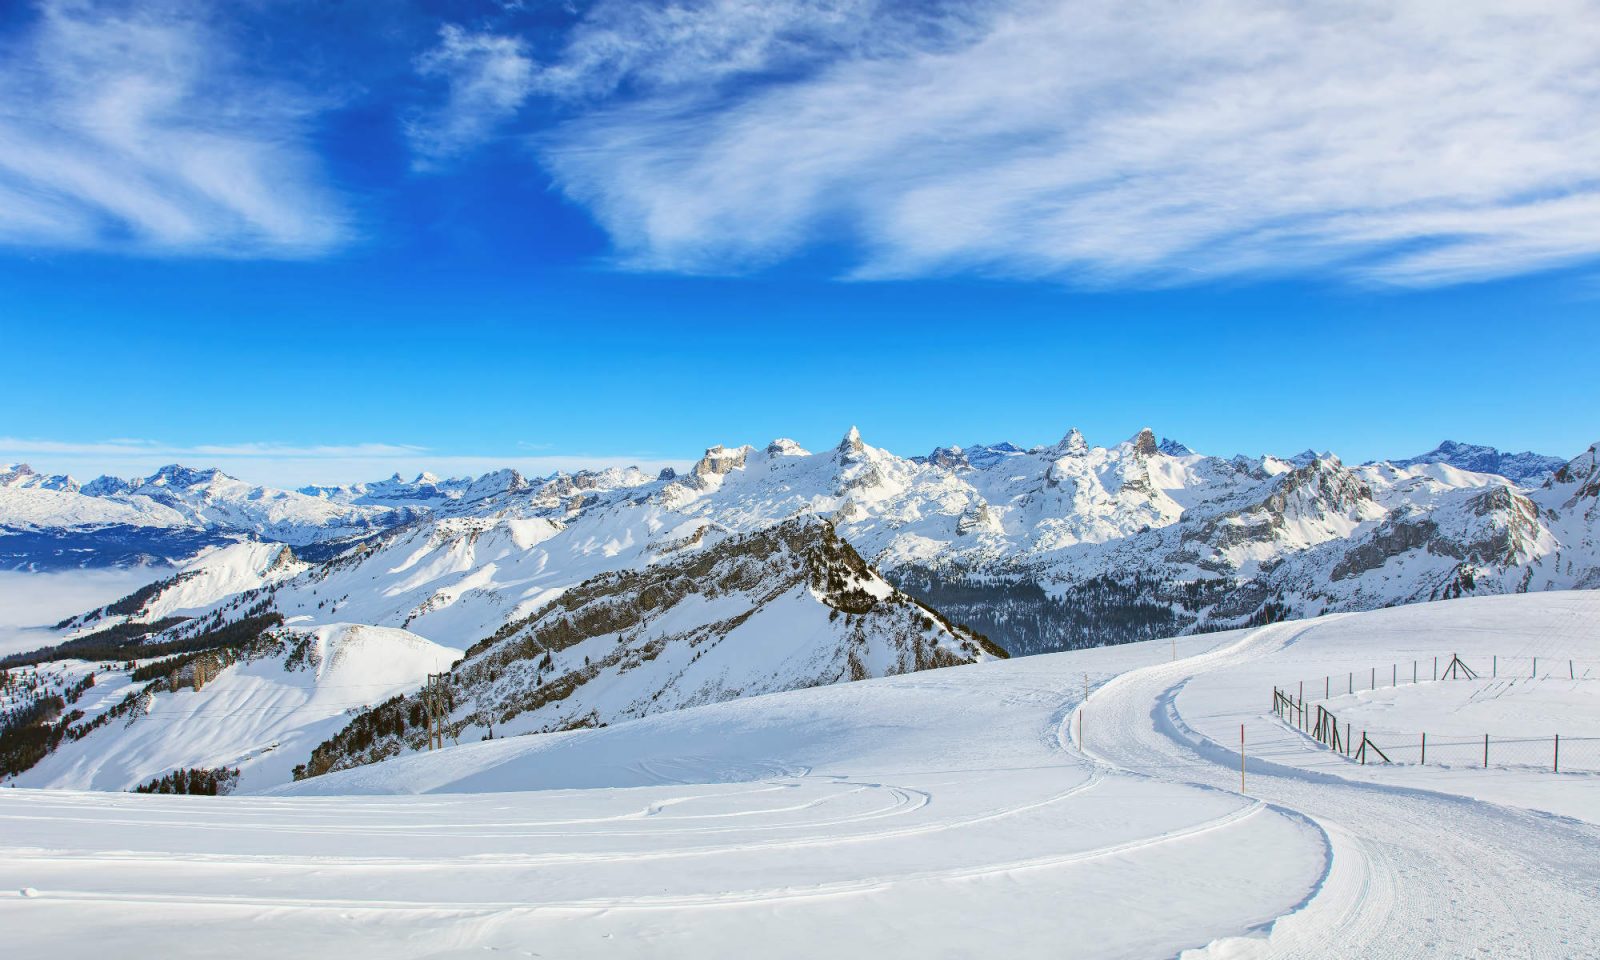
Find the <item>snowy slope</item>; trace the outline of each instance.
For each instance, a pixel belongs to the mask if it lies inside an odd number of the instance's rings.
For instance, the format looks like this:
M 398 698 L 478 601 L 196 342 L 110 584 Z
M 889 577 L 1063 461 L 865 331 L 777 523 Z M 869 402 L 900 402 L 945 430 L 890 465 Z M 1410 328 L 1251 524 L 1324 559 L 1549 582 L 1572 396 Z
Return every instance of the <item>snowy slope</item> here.
M 1000 651 L 899 592 L 882 579 L 823 521 L 812 518 L 792 521 L 755 533 L 700 543 L 638 571 L 594 577 L 472 647 L 447 679 L 450 711 L 443 728 L 454 741 L 593 726 L 724 700 L 993 659 Z M 360 716 L 312 755 L 307 767 L 311 776 L 424 747 L 421 700 L 411 696 Z
M 1239 957 L 1464 956 L 1588 957 L 1600 937 L 1592 890 L 1600 871 L 1600 811 L 1591 777 L 1515 771 L 1368 769 L 1299 745 L 1267 709 L 1277 679 L 1455 649 L 1600 656 L 1593 631 L 1600 595 L 1579 592 L 1459 600 L 1218 634 L 1040 656 L 729 701 L 590 729 L 464 744 L 313 778 L 262 797 L 185 798 L 0 790 L 0 908 L 11 946 L 26 953 L 61 946 L 63 924 L 76 932 L 65 952 L 101 950 L 111 936 L 164 944 L 164 956 L 201 956 L 216 945 L 172 930 L 249 928 L 229 949 L 244 958 L 310 952 L 355 958 L 535 952 L 552 956 L 777 956 Z M 1246 727 L 1247 784 L 1239 790 L 1239 725 Z M 1596 700 L 1576 704 L 1593 722 Z
M 308 565 L 295 559 L 291 549 L 281 544 L 256 541 L 243 541 L 225 546 L 205 549 L 169 576 L 144 586 L 138 591 L 111 604 L 69 618 L 57 627 L 62 637 L 68 638 L 123 623 L 150 623 L 176 616 L 191 616 L 223 600 L 293 576 L 307 569 Z
M 71 660 L 43 669 L 69 682 L 93 672 L 97 683 L 74 705 L 86 714 L 79 723 L 86 726 L 134 692 L 149 690 L 134 709 L 63 745 L 32 768 L 8 780 L 6 785 L 107 790 L 126 790 L 178 768 L 239 768 L 242 789 L 257 789 L 289 781 L 292 766 L 308 755 L 312 747 L 345 723 L 349 712 L 419 687 L 429 673 L 444 671 L 461 653 L 401 630 L 337 623 L 307 631 L 283 630 L 243 659 L 224 668 L 199 688 L 159 689 L 132 680 L 126 670 Z M 26 667 L 15 679 L 20 683 L 35 670 Z

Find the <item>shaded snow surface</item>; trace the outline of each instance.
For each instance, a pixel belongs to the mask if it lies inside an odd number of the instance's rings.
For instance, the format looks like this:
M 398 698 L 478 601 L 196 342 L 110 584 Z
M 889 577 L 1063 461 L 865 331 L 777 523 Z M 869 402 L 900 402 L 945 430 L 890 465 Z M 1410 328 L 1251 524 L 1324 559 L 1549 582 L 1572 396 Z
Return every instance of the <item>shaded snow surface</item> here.
M 1388 956 L 1397 942 L 1412 956 L 1594 957 L 1600 922 L 1592 897 L 1600 867 L 1595 777 L 1360 768 L 1297 744 L 1267 710 L 1274 681 L 1353 665 L 1478 646 L 1594 654 L 1596 593 L 1568 593 L 1471 600 L 971 666 L 738 700 L 590 730 L 467 744 L 313 779 L 263 795 L 203 799 L 0 789 L 0 920 L 18 952 L 87 955 L 107 942 L 161 942 L 164 956 L 212 954 L 216 944 L 175 930 L 248 930 L 227 947 L 239 956 L 336 955 L 343 957 L 593 956 L 952 957 Z M 1239 725 L 1248 728 L 1249 787 L 1239 792 Z

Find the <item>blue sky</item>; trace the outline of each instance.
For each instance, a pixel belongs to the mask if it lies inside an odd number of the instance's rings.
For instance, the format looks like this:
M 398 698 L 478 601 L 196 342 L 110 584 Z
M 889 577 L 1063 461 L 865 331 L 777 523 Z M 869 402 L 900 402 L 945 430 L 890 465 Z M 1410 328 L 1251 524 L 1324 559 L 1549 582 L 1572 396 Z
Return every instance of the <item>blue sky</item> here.
M 1600 63 L 1600 12 L 1576 2 L 1509 14 L 1487 5 L 1333 3 L 1312 13 L 1245 0 L 1125 7 L 1107 2 L 896 3 L 843 0 L 547 3 L 51 2 L 0 7 L 0 96 L 19 108 L 0 113 L 0 324 L 7 361 L 0 458 L 73 473 L 134 472 L 170 460 L 213 464 L 267 483 L 336 482 L 428 467 L 442 473 L 692 460 L 706 445 L 790 437 L 817 448 L 859 423 L 870 442 L 907 454 L 970 441 L 1051 442 L 1072 425 L 1109 444 L 1146 425 L 1207 452 L 1292 452 L 1312 444 L 1355 460 L 1418 453 L 1447 437 L 1570 456 L 1600 436 L 1592 374 L 1600 363 L 1594 266 L 1600 247 L 1600 149 L 1590 135 Z

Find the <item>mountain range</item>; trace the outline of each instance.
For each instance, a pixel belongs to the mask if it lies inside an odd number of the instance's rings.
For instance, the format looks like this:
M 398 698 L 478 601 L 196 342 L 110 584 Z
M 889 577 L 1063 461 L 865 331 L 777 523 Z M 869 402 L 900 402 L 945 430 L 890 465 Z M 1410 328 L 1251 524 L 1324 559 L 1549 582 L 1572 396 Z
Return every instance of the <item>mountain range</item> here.
M 287 663 L 291 652 L 366 627 L 370 641 L 466 652 L 445 679 L 447 736 L 483 737 L 601 725 L 687 705 L 1003 656 L 1120 642 L 1440 598 L 1600 585 L 1600 470 L 1595 446 L 1568 461 L 1448 443 L 1420 457 L 1350 466 L 1331 453 L 1219 458 L 1143 431 L 1113 446 L 1091 446 L 1076 429 L 1051 446 L 980 445 L 905 458 L 870 445 L 853 427 L 835 447 L 812 453 L 783 438 L 762 446 L 712 447 L 683 475 L 612 469 L 529 479 L 507 470 L 471 480 L 405 479 L 287 492 L 251 487 L 217 472 L 170 467 L 137 481 L 75 482 L 14 467 L 0 475 L 0 523 L 10 565 L 39 570 L 61 565 L 70 539 L 121 538 L 95 562 L 173 563 L 175 573 L 132 596 L 57 625 L 64 646 L 7 660 L 12 669 L 55 670 L 61 685 L 79 682 L 59 663 L 101 661 L 103 676 L 127 676 L 157 655 L 173 657 L 156 696 L 205 698 L 212 686 L 176 691 L 199 655 Z M 384 700 L 357 697 L 339 729 L 318 714 L 318 744 L 294 764 L 300 777 L 427 747 L 429 721 L 420 675 Z M 95 727 L 77 737 L 63 727 L 55 755 L 23 782 L 128 784 L 162 770 L 105 765 L 126 754 L 114 732 Z M 264 764 L 266 727 L 234 724 L 232 739 L 207 739 L 217 765 Z M 278 726 L 270 737 L 304 752 L 310 733 L 291 738 Z M 280 780 L 289 766 L 279 753 L 268 766 Z M 162 549 L 137 548 L 146 532 Z

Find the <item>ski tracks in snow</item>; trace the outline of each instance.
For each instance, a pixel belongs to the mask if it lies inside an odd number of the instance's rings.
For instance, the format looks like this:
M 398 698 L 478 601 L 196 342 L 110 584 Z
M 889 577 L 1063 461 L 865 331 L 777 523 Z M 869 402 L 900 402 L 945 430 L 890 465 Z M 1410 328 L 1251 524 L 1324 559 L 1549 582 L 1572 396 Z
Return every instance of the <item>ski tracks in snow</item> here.
M 1415 957 L 1571 958 L 1600 956 L 1600 832 L 1591 824 L 1433 791 L 1356 781 L 1247 756 L 1247 794 L 1272 807 L 1307 819 L 1325 836 L 1328 859 L 1325 873 L 1311 895 L 1295 909 L 1251 935 L 1224 938 L 1183 954 L 1192 960 L 1248 958 Z M 1133 670 L 1107 682 L 1083 705 L 1091 722 L 1087 743 L 1073 743 L 1088 757 L 1116 771 L 1238 793 L 1240 756 L 1236 744 L 1219 742 L 1193 730 L 1179 710 L 1179 694 L 1193 677 L 1242 664 L 1293 644 L 1331 617 L 1311 625 L 1273 625 L 1253 632 L 1228 647 L 1175 662 Z M 1273 724 L 1265 715 L 1242 712 L 1227 729 L 1245 724 L 1248 741 L 1272 734 Z M 1115 733 L 1098 739 L 1095 730 Z

